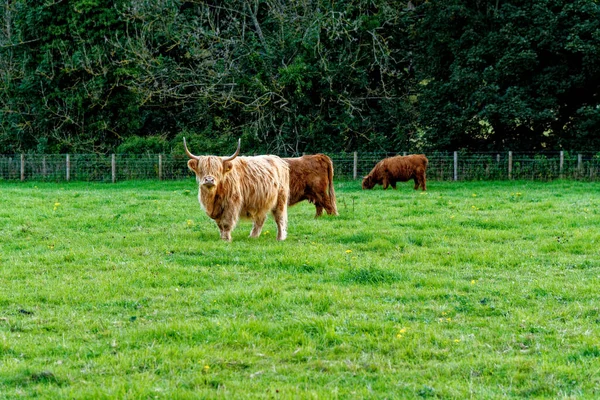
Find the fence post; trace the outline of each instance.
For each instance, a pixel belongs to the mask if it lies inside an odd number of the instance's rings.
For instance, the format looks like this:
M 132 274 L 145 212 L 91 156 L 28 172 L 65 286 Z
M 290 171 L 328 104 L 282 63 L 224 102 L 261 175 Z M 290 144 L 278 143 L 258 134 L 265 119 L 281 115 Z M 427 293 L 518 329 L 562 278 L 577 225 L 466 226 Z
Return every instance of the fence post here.
M 578 175 L 579 177 L 583 177 L 583 165 L 582 154 L 578 154 L 578 160 L 577 167 Z
M 158 179 L 161 180 L 162 180 L 162 154 L 159 154 L 158 157 Z
M 66 154 L 66 181 L 70 181 L 70 155 L 68 154 Z
M 407 154 L 407 153 L 405 150 L 403 153 L 403 156 L 406 156 Z
M 356 150 L 353 155 L 353 179 L 356 180 L 357 178 L 357 166 L 358 158 Z
M 455 150 L 453 156 L 454 164 L 453 162 L 454 166 L 453 180 L 456 181 L 458 180 L 458 152 L 456 151 Z
M 25 158 L 23 153 L 21 153 L 20 173 L 20 177 L 21 181 L 24 181 L 25 179 Z
M 560 151 L 559 160 L 559 178 L 561 178 L 561 180 L 564 176 L 563 172 L 564 162 L 564 152 L 562 151 Z
M 114 153 L 112 154 L 111 155 L 111 171 L 112 183 L 115 183 L 116 181 L 116 157 Z
M 42 163 L 42 175 L 45 180 L 46 178 L 47 173 L 46 156 L 43 156 Z
M 512 166 L 513 156 L 512 151 L 509 151 L 508 154 L 508 178 L 509 180 L 512 179 Z

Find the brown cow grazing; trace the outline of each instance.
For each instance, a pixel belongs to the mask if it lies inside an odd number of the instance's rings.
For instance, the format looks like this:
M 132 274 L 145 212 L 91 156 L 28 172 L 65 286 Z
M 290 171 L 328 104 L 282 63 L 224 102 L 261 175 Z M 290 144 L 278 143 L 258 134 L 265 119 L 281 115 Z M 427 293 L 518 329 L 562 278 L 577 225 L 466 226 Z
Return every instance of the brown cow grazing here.
M 198 198 L 201 206 L 208 216 L 214 220 L 219 228 L 222 240 L 231 241 L 231 233 L 240 217 L 253 220 L 253 228 L 249 237 L 258 237 L 270 210 L 273 215 L 278 228 L 277 240 L 285 240 L 287 235 L 287 206 L 289 194 L 289 167 L 280 157 L 268 155 L 249 157 L 238 157 L 241 143 L 240 139 L 236 152 L 230 157 L 206 156 L 195 156 L 188 149 L 184 138 L 185 153 L 189 156 L 188 168 L 195 173 L 199 188 Z
M 306 155 L 296 158 L 282 158 L 288 163 L 290 170 L 290 196 L 287 205 L 292 206 L 299 202 L 306 200 L 315 205 L 316 209 L 316 213 L 315 218 L 321 216 L 324 208 L 329 215 L 338 215 L 336 203 L 335 191 L 333 184 L 333 164 L 330 158 L 323 154 L 318 154 L 314 155 Z
M 382 184 L 385 191 L 390 184 L 394 190 L 397 182 L 404 182 L 414 178 L 415 185 L 413 189 L 418 190 L 419 186 L 425 191 L 426 189 L 426 171 L 428 163 L 428 159 L 422 154 L 416 155 L 398 156 L 387 158 L 378 162 L 368 175 L 363 178 L 362 185 L 362 189 L 371 189 L 377 184 Z

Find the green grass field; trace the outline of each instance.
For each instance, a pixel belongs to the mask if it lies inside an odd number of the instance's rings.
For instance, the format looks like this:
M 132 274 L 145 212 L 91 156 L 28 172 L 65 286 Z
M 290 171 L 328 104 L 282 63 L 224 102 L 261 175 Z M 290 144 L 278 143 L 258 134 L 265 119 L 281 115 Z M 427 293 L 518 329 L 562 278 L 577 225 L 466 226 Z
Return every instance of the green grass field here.
M 252 223 L 242 221 L 234 231 L 232 244 L 220 241 L 217 226 L 199 209 L 196 183 L 191 179 L 177 182 L 67 183 L 62 184 L 0 182 L 0 398 L 146 399 L 223 398 L 598 398 L 600 389 L 600 183 L 560 181 L 550 182 L 428 182 L 428 193 L 414 192 L 410 183 L 399 184 L 399 190 L 360 191 L 360 182 L 336 182 L 340 216 L 314 219 L 314 207 L 306 202 L 289 209 L 289 238 L 284 242 L 275 241 L 276 227 L 270 216 L 259 239 L 248 238 Z

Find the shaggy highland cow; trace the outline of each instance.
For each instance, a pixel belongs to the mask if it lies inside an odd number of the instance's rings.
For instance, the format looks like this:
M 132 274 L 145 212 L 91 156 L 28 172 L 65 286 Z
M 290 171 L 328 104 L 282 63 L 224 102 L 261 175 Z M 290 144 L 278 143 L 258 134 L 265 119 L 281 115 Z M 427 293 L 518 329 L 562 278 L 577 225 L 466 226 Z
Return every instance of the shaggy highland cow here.
M 189 158 L 188 168 L 195 173 L 199 188 L 198 198 L 201 206 L 209 217 L 213 219 L 219 228 L 222 240 L 231 241 L 231 233 L 240 217 L 253 220 L 253 228 L 249 237 L 259 237 L 269 210 L 273 214 L 278 229 L 277 240 L 285 240 L 287 235 L 287 206 L 289 194 L 289 169 L 288 164 L 278 157 L 269 155 L 250 157 L 238 157 L 242 140 L 238 141 L 237 151 L 231 157 L 205 156 L 195 156 L 188 149 L 184 138 L 185 151 Z
M 390 184 L 394 190 L 397 182 L 404 182 L 414 178 L 415 185 L 413 189 L 417 190 L 420 186 L 424 192 L 426 189 L 426 171 L 428 163 L 428 159 L 422 154 L 417 155 L 397 156 L 384 159 L 377 163 L 368 175 L 363 178 L 362 185 L 362 189 L 371 189 L 377 184 L 382 184 L 385 191 Z
M 315 218 L 321 216 L 324 208 L 329 215 L 338 215 L 336 204 L 335 190 L 333 184 L 333 165 L 331 159 L 327 156 L 323 154 L 318 154 L 314 155 L 307 155 L 296 158 L 283 158 L 284 161 L 288 163 L 290 170 L 290 196 L 287 205 L 292 206 L 297 203 L 306 200 L 315 205 L 316 209 L 316 213 Z

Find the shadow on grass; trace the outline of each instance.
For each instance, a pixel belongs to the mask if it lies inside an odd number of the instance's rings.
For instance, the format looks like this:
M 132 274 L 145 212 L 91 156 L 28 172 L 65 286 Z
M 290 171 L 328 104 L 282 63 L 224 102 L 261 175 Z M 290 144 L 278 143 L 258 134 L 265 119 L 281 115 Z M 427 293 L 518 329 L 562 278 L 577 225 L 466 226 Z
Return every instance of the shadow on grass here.
M 69 383 L 57 377 L 53 372 L 46 370 L 35 372 L 30 371 L 32 370 L 24 370 L 20 371 L 15 371 L 13 374 L 9 375 L 0 376 L 0 382 L 10 386 L 21 386 L 21 387 L 33 385 L 44 384 L 60 386 L 68 384 Z
M 400 281 L 402 278 L 399 274 L 373 267 L 367 268 L 360 268 L 347 271 L 341 274 L 339 278 L 341 283 L 371 285 L 388 284 Z

